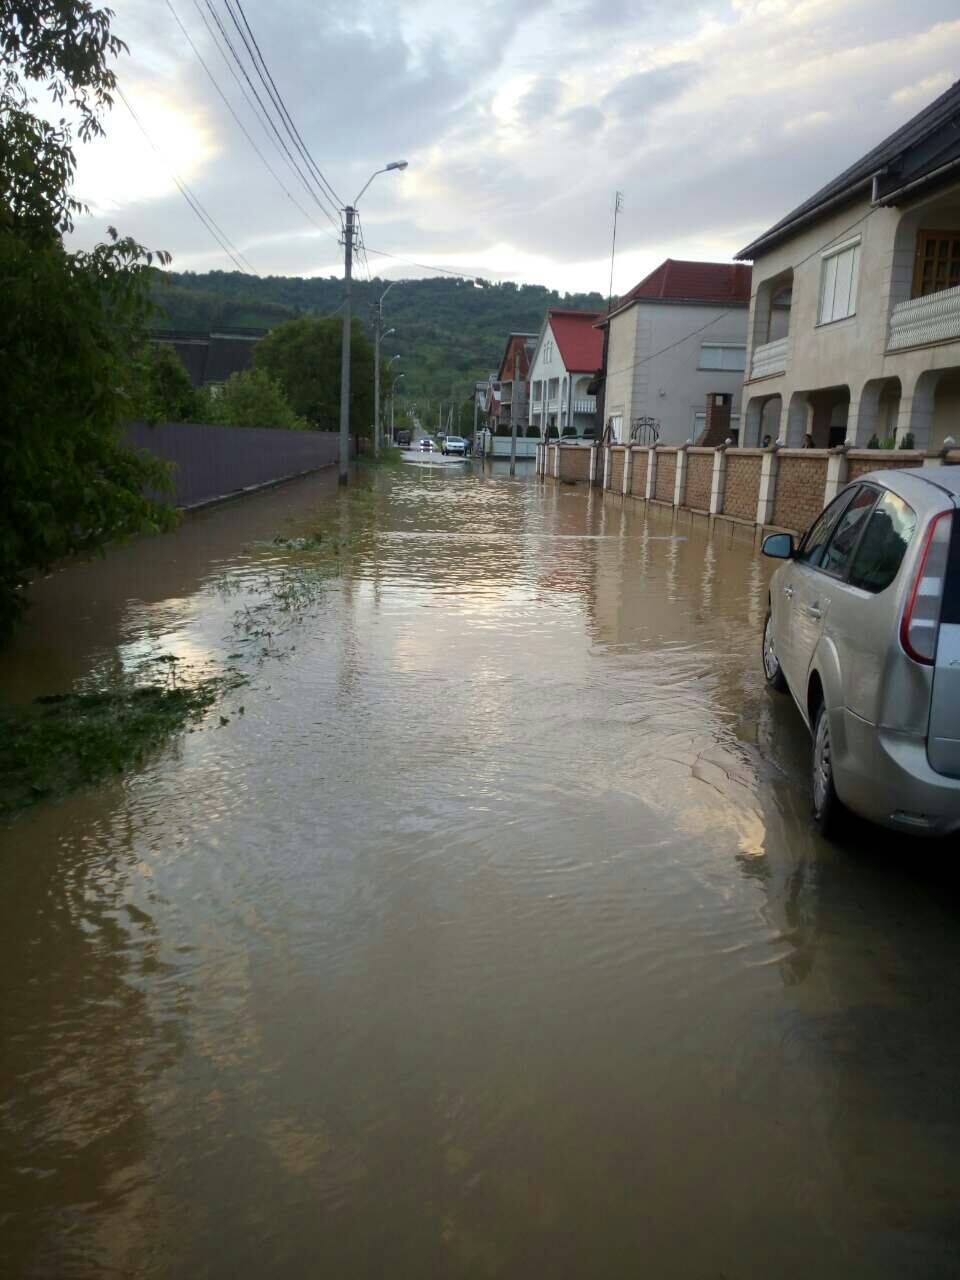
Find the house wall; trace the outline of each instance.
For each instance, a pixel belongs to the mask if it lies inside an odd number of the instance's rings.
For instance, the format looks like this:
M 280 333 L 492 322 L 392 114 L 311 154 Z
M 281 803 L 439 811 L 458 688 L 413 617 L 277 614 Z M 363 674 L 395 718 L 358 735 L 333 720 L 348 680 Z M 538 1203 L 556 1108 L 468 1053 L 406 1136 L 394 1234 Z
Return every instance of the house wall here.
M 663 444 L 679 445 L 696 437 L 695 414 L 704 412 L 707 393 L 718 392 L 731 394 L 733 415 L 739 414 L 743 372 L 735 371 L 703 370 L 699 368 L 702 343 L 746 344 L 747 307 L 729 308 L 680 304 L 639 303 L 611 320 L 607 365 L 606 418 L 622 412 L 626 431 L 634 419 L 647 415 L 658 420 Z
M 779 439 L 799 445 L 805 426 L 803 398 L 807 392 L 841 386 L 850 390 L 847 442 L 862 446 L 875 430 L 914 431 L 918 448 L 936 444 L 938 431 L 947 434 L 949 420 L 956 415 L 957 389 L 941 386 L 932 415 L 918 412 L 926 393 L 922 375 L 933 370 L 960 370 L 960 337 L 893 352 L 887 351 L 892 307 L 910 297 L 917 229 L 960 229 L 960 182 L 937 195 L 899 208 L 871 207 L 868 194 L 826 216 L 755 260 L 753 270 L 753 297 L 749 321 L 748 376 L 752 349 L 765 339 L 765 284 L 790 269 L 794 270 L 786 372 L 744 382 L 744 400 L 760 405 L 763 397 L 781 396 Z M 860 256 L 855 315 L 829 324 L 818 325 L 823 251 L 860 235 Z M 878 409 L 868 409 L 870 388 L 880 379 L 899 378 L 901 393 L 893 409 L 889 395 Z M 751 445 L 756 435 L 756 419 L 743 442 Z
M 539 405 L 531 401 L 530 407 L 531 421 L 541 421 L 545 432 L 549 415 L 547 409 L 549 380 L 558 379 L 558 405 L 555 411 L 558 432 L 562 426 L 559 400 L 562 392 L 562 385 L 567 373 L 551 325 L 547 324 L 536 349 L 530 371 L 531 397 L 533 383 L 540 379 L 543 383 L 543 398 Z M 552 358 L 549 362 L 544 359 L 544 350 L 548 342 L 553 344 Z M 538 416 L 542 409 L 542 419 Z

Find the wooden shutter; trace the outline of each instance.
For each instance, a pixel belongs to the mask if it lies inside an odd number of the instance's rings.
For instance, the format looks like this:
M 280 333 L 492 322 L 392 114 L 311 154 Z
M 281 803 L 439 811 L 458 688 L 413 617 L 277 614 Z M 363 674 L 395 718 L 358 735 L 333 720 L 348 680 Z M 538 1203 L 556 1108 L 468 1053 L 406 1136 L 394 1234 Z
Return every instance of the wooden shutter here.
M 913 296 L 919 297 L 950 288 L 960 286 L 960 231 L 921 231 L 917 234 L 917 250 L 914 275 Z

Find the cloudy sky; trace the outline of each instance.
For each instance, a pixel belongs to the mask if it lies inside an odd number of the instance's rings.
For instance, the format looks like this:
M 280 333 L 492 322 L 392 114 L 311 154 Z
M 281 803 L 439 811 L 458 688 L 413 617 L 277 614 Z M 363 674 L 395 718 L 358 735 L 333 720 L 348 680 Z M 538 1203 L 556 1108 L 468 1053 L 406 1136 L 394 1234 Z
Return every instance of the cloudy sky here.
M 328 0 L 243 0 L 248 20 L 287 106 L 321 171 L 341 198 L 352 199 L 374 169 L 395 158 L 410 161 L 405 173 L 380 176 L 360 204 L 367 244 L 409 261 L 572 289 L 607 289 L 613 192 L 624 191 L 614 291 L 625 290 L 665 256 L 723 260 L 917 111 L 960 75 L 960 17 L 956 0 L 520 0 L 374 0 L 348 6 Z M 201 16 L 212 17 L 204 0 L 131 0 L 113 0 L 116 31 L 131 48 L 117 67 L 123 90 L 157 149 L 152 149 L 120 101 L 107 120 L 107 138 L 82 150 L 76 187 L 93 211 L 76 232 L 83 244 L 101 236 L 109 222 L 152 247 L 169 248 L 179 269 L 233 268 L 176 188 L 171 173 L 185 181 L 258 274 L 331 274 L 339 271 L 336 235 L 248 106 Z M 270 175 L 212 84 L 175 18 L 179 19 L 280 182 Z M 383 275 L 426 274 L 404 263 L 370 255 L 371 268 Z M 237 44 L 224 0 L 208 0 Z

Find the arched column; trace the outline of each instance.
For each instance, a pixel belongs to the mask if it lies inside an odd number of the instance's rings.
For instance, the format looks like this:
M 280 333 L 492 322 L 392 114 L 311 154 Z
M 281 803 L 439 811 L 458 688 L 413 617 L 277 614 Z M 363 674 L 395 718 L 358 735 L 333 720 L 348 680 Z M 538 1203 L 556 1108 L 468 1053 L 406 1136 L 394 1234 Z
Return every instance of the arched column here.
M 741 443 L 743 447 L 754 447 L 759 445 L 764 406 L 767 398 L 760 396 L 750 397 L 741 410 Z
M 778 443 L 789 448 L 798 448 L 802 446 L 804 436 L 808 430 L 810 408 L 806 392 L 794 392 L 788 401 L 783 402 Z
M 920 374 L 913 383 L 904 385 L 901 396 L 896 430 L 898 446 L 908 432 L 914 436 L 914 448 L 925 450 L 929 446 L 934 410 L 936 386 L 942 375 L 942 370 L 927 370 Z

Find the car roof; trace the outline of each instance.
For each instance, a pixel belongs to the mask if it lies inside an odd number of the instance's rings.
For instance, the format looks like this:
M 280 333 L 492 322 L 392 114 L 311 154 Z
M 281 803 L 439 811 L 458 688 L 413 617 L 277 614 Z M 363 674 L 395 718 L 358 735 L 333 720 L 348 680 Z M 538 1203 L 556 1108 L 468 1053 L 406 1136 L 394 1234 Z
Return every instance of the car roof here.
M 908 500 L 931 503 L 941 507 L 943 494 L 948 494 L 955 499 L 960 498 L 960 467 L 939 465 L 931 467 L 919 467 L 878 469 L 857 477 L 853 482 L 870 481 L 882 485 Z

